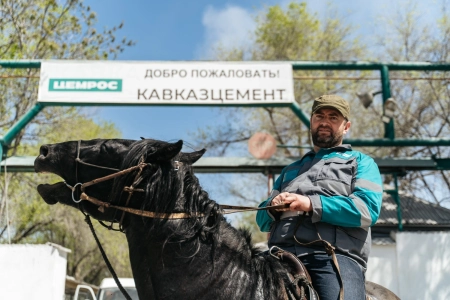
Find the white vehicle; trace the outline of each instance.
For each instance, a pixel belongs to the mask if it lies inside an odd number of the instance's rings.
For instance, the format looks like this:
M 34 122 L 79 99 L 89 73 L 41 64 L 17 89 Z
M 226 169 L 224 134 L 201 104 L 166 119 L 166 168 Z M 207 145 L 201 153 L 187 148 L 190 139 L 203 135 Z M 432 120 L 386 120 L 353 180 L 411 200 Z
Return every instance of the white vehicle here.
M 126 300 L 125 296 L 122 293 L 113 278 L 104 278 L 99 286 L 99 290 L 96 298 L 91 287 L 84 285 L 79 285 L 76 290 L 74 300 L 83 300 L 85 299 L 79 299 L 80 290 L 85 289 L 89 291 L 93 300 Z M 133 278 L 118 278 L 121 284 L 128 294 L 133 300 L 139 300 L 134 280 Z
M 126 299 L 120 290 L 113 278 L 104 278 L 101 283 L 99 287 L 100 287 L 97 295 L 97 300 L 126 300 Z M 133 300 L 139 300 L 134 280 L 133 278 L 118 278 L 121 284 Z

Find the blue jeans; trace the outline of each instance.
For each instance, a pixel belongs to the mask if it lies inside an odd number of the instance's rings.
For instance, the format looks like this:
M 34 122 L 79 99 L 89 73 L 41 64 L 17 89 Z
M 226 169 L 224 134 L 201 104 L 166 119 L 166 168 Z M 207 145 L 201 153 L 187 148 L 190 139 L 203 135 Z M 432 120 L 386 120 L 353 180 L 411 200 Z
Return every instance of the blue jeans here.
M 324 254 L 309 254 L 311 255 L 301 256 L 299 258 L 303 263 L 311 276 L 313 285 L 315 289 L 318 293 L 321 300 L 335 300 L 339 299 L 340 285 L 338 273 L 331 256 Z M 365 269 L 358 263 L 352 259 L 342 255 L 336 254 L 344 287 L 344 295 L 346 300 L 365 300 Z

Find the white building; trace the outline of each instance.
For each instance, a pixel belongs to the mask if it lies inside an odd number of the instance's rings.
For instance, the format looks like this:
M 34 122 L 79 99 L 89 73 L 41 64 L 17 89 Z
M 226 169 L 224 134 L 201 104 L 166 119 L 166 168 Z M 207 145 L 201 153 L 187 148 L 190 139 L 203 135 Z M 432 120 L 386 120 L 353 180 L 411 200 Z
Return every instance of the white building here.
M 388 288 L 404 300 L 450 299 L 450 210 L 430 203 L 409 195 L 400 192 L 402 231 L 398 229 L 398 219 L 397 206 L 391 196 L 385 194 L 383 198 L 383 205 L 379 220 L 372 230 L 372 249 L 368 264 L 366 279 L 382 285 Z
M 64 299 L 67 263 L 67 254 L 72 251 L 56 244 L 49 243 L 41 245 L 19 244 L 10 245 L 6 244 L 0 244 L 0 275 L 1 297 L 3 299 L 25 300 L 34 299 L 59 300 Z

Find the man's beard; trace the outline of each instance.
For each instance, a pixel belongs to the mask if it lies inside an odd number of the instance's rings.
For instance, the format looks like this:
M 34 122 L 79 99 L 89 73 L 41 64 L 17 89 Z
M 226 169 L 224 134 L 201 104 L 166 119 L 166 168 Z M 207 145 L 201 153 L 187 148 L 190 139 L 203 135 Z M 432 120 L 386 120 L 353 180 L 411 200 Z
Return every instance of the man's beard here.
M 334 132 L 331 128 L 322 126 L 319 126 L 315 131 L 311 131 L 312 140 L 314 145 L 321 148 L 331 148 L 337 146 L 342 142 L 343 134 L 338 132 Z M 327 136 L 319 135 L 319 129 L 323 129 L 326 128 L 330 130 L 330 134 Z

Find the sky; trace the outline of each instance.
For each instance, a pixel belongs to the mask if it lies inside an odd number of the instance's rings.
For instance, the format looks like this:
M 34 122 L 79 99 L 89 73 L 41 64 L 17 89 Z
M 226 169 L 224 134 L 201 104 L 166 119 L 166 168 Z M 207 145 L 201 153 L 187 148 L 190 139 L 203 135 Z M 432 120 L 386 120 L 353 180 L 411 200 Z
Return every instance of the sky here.
M 220 45 L 226 49 L 247 45 L 252 42 L 251 33 L 256 28 L 255 17 L 269 6 L 278 5 L 285 8 L 290 1 L 264 0 L 218 0 L 214 1 L 198 0 L 191 1 L 179 0 L 152 1 L 147 0 L 85 0 L 85 4 L 90 6 L 97 14 L 99 29 L 116 25 L 123 21 L 125 25 L 118 34 L 119 38 L 126 37 L 136 42 L 135 46 L 128 48 L 118 56 L 117 60 L 132 61 L 190 61 L 214 59 L 214 48 Z M 99 115 L 102 119 L 114 122 L 121 131 L 124 138 L 137 139 L 145 137 L 170 141 L 182 139 L 190 144 L 194 143 L 192 134 L 200 128 L 212 125 L 218 126 L 225 121 L 218 108 L 196 107 L 171 107 L 142 106 L 138 107 L 108 107 L 98 108 Z M 392 6 L 403 1 L 381 0 L 307 0 L 307 5 L 310 12 L 322 17 L 337 15 L 343 22 L 357 27 L 357 33 L 361 40 L 368 45 L 375 45 L 375 34 L 387 24 L 381 18 L 399 6 Z M 418 22 L 435 17 L 440 9 L 440 0 L 417 1 Z M 203 182 L 203 186 L 216 191 L 217 183 L 208 179 Z M 218 196 L 221 192 L 215 192 Z

